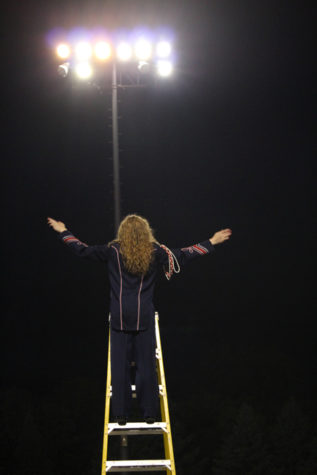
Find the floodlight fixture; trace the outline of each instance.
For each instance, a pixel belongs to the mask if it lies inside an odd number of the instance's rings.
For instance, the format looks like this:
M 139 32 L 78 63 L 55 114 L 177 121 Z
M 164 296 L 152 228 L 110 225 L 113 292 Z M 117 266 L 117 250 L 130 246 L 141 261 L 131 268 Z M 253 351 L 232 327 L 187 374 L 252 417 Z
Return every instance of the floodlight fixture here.
M 62 63 L 64 64 L 59 65 L 57 70 L 59 75 L 63 77 L 66 77 L 68 75 L 70 63 L 68 62 Z
M 90 64 L 86 62 L 80 62 L 82 63 L 78 63 L 75 67 L 75 71 L 79 79 L 89 79 L 92 75 L 93 72 Z
M 69 58 L 71 51 L 69 46 L 65 43 L 61 43 L 57 46 L 56 51 L 57 55 L 62 59 L 65 59 Z
M 171 45 L 169 42 L 165 41 L 161 41 L 157 44 L 156 49 L 156 53 L 158 57 L 163 58 L 167 58 L 171 53 Z
M 100 41 L 98 42 L 97 42 L 94 49 L 96 58 L 100 60 L 106 60 L 110 58 L 111 56 L 111 48 L 110 44 L 104 41 Z
M 119 60 L 126 61 L 130 60 L 132 57 L 132 49 L 130 45 L 126 42 L 122 42 L 118 45 L 117 50 L 117 55 Z
M 171 62 L 166 60 L 161 60 L 157 62 L 157 72 L 159 76 L 163 77 L 167 77 L 171 75 L 173 70 L 173 67 Z
M 77 44 L 75 48 L 76 56 L 79 61 L 86 61 L 90 58 L 92 54 L 92 50 L 91 46 L 88 42 L 84 41 L 82 41 Z
M 140 60 L 145 60 L 145 61 L 150 59 L 152 54 L 152 46 L 150 42 L 145 39 L 141 38 L 142 39 L 139 39 L 135 45 L 135 51 L 136 57 Z

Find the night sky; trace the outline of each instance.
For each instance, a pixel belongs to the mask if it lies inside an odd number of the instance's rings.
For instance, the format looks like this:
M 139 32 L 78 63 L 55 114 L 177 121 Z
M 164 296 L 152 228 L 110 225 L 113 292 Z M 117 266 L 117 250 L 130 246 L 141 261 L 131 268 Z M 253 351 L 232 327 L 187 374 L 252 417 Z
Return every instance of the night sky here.
M 77 26 L 131 29 L 141 25 L 173 31 L 177 60 L 173 77 L 164 81 L 149 80 L 146 88 L 119 90 L 121 200 L 122 216 L 135 212 L 148 218 L 158 240 L 170 247 L 182 247 L 207 239 L 217 230 L 228 227 L 233 231 L 230 241 L 218 246 L 214 255 L 193 262 L 168 284 L 162 274 L 157 285 L 155 300 L 160 319 L 164 358 L 175 445 L 176 466 L 179 474 L 313 474 L 317 464 L 313 447 L 317 437 L 316 384 L 316 319 L 314 309 L 313 264 L 315 223 L 313 213 L 313 20 L 307 2 L 267 1 L 185 1 L 123 0 L 119 1 L 30 1 L 7 4 L 3 12 L 2 47 L 2 168 L 3 308 L 1 323 L 3 362 L 1 390 L 2 424 L 0 474 L 94 474 L 100 471 L 106 374 L 109 288 L 105 266 L 74 257 L 46 224 L 47 215 L 62 220 L 77 237 L 92 245 L 110 241 L 114 236 L 114 221 L 111 128 L 111 88 L 99 89 L 70 77 L 60 78 L 48 39 L 56 26 L 68 30 Z M 229 456 L 247 435 L 236 427 L 262 433 L 263 446 L 254 460 L 249 454 L 256 449 L 245 443 L 245 455 L 238 463 Z M 278 445 L 282 425 L 285 444 Z M 304 434 L 295 444 L 293 435 Z

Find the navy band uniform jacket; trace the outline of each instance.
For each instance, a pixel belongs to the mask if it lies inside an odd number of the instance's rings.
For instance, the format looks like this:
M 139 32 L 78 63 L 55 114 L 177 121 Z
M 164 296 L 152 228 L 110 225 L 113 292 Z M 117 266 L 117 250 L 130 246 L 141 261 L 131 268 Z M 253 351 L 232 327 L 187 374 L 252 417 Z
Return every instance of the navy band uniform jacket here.
M 209 240 L 184 248 L 170 249 L 153 242 L 154 256 L 150 268 L 146 275 L 135 275 L 130 273 L 125 269 L 120 251 L 120 247 L 119 243 L 89 246 L 75 237 L 69 230 L 60 233 L 60 238 L 76 255 L 93 260 L 107 263 L 111 292 L 110 308 L 111 316 L 111 325 L 113 329 L 121 331 L 135 331 L 144 330 L 148 328 L 150 322 L 154 317 L 155 311 L 153 301 L 153 294 L 157 271 L 163 267 L 168 278 L 175 272 L 175 262 L 173 254 L 179 264 L 180 268 L 189 261 L 198 257 L 207 255 L 214 251 L 214 247 Z

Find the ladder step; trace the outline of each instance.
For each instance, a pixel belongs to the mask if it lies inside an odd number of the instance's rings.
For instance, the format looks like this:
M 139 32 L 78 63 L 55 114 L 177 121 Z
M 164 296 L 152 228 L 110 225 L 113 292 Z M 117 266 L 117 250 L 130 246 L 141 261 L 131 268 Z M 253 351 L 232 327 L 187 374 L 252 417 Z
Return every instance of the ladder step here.
M 152 424 L 148 424 L 144 422 L 141 423 L 135 422 L 131 423 L 127 423 L 126 425 L 120 425 L 117 423 L 108 423 L 108 435 L 140 435 L 144 434 L 148 435 L 159 434 L 167 433 L 167 424 L 164 422 L 157 422 Z
M 136 385 L 131 385 L 131 388 L 132 392 L 136 392 Z M 162 385 L 160 385 L 162 384 L 158 385 L 159 390 L 161 391 L 162 389 Z M 112 384 L 110 387 L 110 391 L 112 392 Z
M 121 461 L 106 461 L 106 472 L 118 472 L 122 471 L 129 472 L 134 472 L 157 471 L 164 471 L 168 470 L 171 471 L 171 460 L 125 460 Z

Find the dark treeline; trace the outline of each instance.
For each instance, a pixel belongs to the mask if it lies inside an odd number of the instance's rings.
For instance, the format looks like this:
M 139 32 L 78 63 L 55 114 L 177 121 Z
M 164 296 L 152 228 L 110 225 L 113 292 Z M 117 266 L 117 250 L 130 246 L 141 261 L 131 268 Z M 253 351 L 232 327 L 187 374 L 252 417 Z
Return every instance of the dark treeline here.
M 170 378 L 167 371 L 167 378 L 177 474 L 252 475 L 258 474 L 283 475 L 311 475 L 317 472 L 317 437 L 316 408 L 305 392 L 306 387 L 301 388 L 301 394 L 297 391 L 298 375 L 291 358 L 284 354 L 283 367 L 289 376 L 287 382 L 284 378 L 285 390 L 280 392 L 281 363 L 268 369 L 269 376 L 261 385 L 250 367 L 246 367 L 243 355 L 233 348 L 226 348 L 226 360 L 234 363 L 229 367 L 224 363 L 217 368 L 209 361 L 210 369 L 206 376 L 207 361 L 197 366 L 194 372 L 189 365 L 184 365 L 181 376 Z M 51 381 L 49 375 L 41 381 L 41 390 L 39 384 L 7 387 L 1 390 L 1 438 L 2 456 L 0 464 L 0 473 L 8 475 L 48 475 L 95 474 L 100 472 L 103 428 L 105 382 L 92 377 L 65 377 Z M 164 458 L 161 437 L 151 435 L 151 444 L 143 438 L 130 438 L 130 458 Z M 119 458 L 118 441 L 110 439 L 109 447 L 111 458 Z M 214 347 L 213 358 L 219 357 L 223 349 Z M 261 354 L 261 358 L 268 361 L 272 354 Z M 254 364 L 259 364 L 259 355 L 253 354 Z M 263 369 L 259 365 L 258 374 Z

